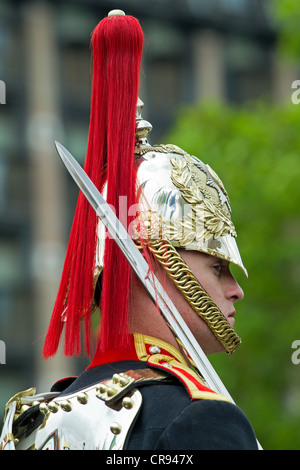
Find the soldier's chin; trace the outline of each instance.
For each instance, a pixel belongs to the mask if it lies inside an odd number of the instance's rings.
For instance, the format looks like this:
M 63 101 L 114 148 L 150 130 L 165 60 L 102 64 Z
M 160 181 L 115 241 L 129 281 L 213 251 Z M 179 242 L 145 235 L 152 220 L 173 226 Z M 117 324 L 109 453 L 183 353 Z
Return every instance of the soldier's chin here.
M 211 342 L 206 348 L 206 350 L 204 350 L 205 354 L 208 355 L 220 353 L 225 353 L 226 351 L 225 347 L 224 347 L 218 339 L 214 336 L 213 340 Z
M 198 341 L 200 346 L 205 354 L 208 355 L 219 353 L 223 353 L 226 352 L 226 348 L 224 346 L 210 329 L 206 324 L 205 326 L 205 331 L 204 329 L 202 333 L 203 335 Z

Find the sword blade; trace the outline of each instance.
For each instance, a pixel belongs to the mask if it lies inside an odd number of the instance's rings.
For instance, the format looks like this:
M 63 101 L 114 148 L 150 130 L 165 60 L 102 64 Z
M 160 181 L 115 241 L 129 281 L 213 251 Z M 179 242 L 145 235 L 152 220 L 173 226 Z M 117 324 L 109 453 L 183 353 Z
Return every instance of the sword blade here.
M 181 342 L 199 370 L 205 380 L 210 387 L 232 400 L 232 399 L 209 362 L 206 356 L 189 329 L 171 300 L 154 274 L 149 277 L 149 266 L 132 239 L 113 211 L 85 172 L 68 150 L 63 147 L 60 143 L 55 142 L 58 153 L 72 177 L 120 248 L 135 272 L 148 291 L 153 301 L 157 302 L 162 314 L 175 335 Z

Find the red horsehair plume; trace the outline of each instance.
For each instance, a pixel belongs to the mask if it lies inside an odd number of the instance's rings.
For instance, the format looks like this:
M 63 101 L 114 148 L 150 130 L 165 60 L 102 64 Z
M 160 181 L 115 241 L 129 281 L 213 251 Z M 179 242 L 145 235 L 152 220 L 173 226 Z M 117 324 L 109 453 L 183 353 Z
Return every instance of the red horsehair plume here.
M 107 181 L 107 202 L 115 208 L 117 216 L 128 217 L 127 213 L 119 215 L 118 201 L 120 196 L 127 196 L 128 207 L 135 203 L 135 187 L 136 173 L 134 157 L 136 114 L 138 95 L 139 75 L 143 43 L 143 33 L 138 21 L 130 16 L 121 15 L 105 17 L 97 26 L 92 34 L 93 69 L 90 122 L 87 151 L 84 169 L 96 186 L 101 192 Z M 83 317 L 85 328 L 85 352 L 90 356 L 91 309 L 94 293 L 93 285 L 97 236 L 97 216 L 81 192 L 77 204 L 58 293 L 43 349 L 43 355 L 46 359 L 56 353 L 62 332 L 65 326 L 65 342 L 64 351 L 66 355 L 81 354 L 80 325 Z M 108 345 L 112 349 L 119 347 L 125 348 L 129 342 L 128 323 L 128 299 L 130 288 L 130 266 L 113 239 L 106 237 L 101 299 L 101 326 L 98 350 L 104 350 Z M 131 221 L 127 220 L 127 228 Z

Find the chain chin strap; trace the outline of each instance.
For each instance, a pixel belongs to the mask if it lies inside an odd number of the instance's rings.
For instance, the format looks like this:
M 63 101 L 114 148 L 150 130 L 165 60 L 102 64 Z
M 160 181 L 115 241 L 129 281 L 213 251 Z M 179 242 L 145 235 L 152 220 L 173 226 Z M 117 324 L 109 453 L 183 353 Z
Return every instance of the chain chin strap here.
M 148 240 L 146 244 L 159 263 L 164 269 L 174 284 L 197 314 L 202 318 L 225 349 L 228 354 L 232 354 L 242 341 L 213 301 L 202 287 L 189 268 L 177 251 L 169 241 L 158 239 Z

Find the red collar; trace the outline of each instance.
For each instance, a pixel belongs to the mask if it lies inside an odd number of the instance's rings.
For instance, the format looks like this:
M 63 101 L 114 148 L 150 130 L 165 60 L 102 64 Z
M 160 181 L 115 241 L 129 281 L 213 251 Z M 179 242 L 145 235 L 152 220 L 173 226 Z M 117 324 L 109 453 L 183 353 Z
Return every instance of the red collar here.
M 88 369 L 108 363 L 129 360 L 147 361 L 148 357 L 153 354 L 150 349 L 154 347 L 159 348 L 161 354 L 166 355 L 166 354 L 172 357 L 186 366 L 186 361 L 177 349 L 162 340 L 145 335 L 139 334 L 132 334 L 130 340 L 130 344 L 126 350 L 109 350 L 95 356 L 88 368 Z
M 186 388 L 189 395 L 192 400 L 205 399 L 222 400 L 229 401 L 228 399 L 209 389 L 199 374 L 192 370 L 184 358 L 178 350 L 169 344 L 159 339 L 140 334 L 134 334 L 131 338 L 131 342 L 130 346 L 126 351 L 118 350 L 111 350 L 94 358 L 88 369 L 94 367 L 110 362 L 132 360 L 145 361 L 149 366 L 158 368 L 177 377 Z

